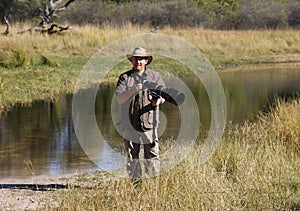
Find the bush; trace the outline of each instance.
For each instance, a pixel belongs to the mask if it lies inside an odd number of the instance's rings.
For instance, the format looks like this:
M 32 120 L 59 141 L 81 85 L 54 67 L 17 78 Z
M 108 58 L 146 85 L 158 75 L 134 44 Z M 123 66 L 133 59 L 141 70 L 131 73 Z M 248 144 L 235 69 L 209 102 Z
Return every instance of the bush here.
M 285 12 L 285 4 L 277 2 L 276 4 L 273 0 L 266 0 L 264 1 L 247 1 L 240 7 L 239 12 L 240 25 L 239 28 L 246 29 L 253 29 L 258 28 L 256 29 L 263 28 L 274 29 L 286 27 L 288 26 L 287 16 Z
M 300 3 L 298 2 L 294 4 L 289 5 L 291 6 L 290 7 L 288 14 L 288 24 L 293 27 L 299 28 L 300 26 Z
M 185 26 L 192 27 L 201 25 L 208 28 L 221 29 L 273 29 L 290 27 L 299 27 L 300 23 L 300 3 L 296 0 L 263 0 L 265 1 L 255 0 L 251 1 L 245 0 L 172 0 L 160 1 L 154 0 L 148 1 L 144 0 L 128 1 L 94 0 L 81 2 L 77 0 L 69 6 L 60 17 L 56 17 L 56 22 L 67 22 L 73 24 L 92 24 L 100 26 L 109 24 L 115 26 L 121 26 L 130 23 L 141 25 L 161 26 L 172 26 L 170 27 Z M 26 1 L 15 0 L 4 12 L 0 12 L 0 19 L 6 14 L 12 22 L 21 20 L 24 21 L 32 20 L 39 21 L 39 14 L 43 13 L 38 9 L 43 6 L 40 0 L 32 0 L 30 4 Z M 3 7 L 0 0 L 0 9 Z
M 123 25 L 129 22 L 140 25 L 179 26 L 196 26 L 201 24 L 204 20 L 205 16 L 196 8 L 196 4 L 192 1 L 176 0 L 178 1 L 158 1 L 154 3 L 150 3 L 145 1 L 139 1 L 135 2 L 118 4 L 111 2 L 99 2 L 93 1 L 88 3 L 84 9 L 81 5 L 77 5 L 67 12 L 67 18 L 68 22 L 79 24 L 89 23 L 101 25 L 108 23 L 112 25 Z

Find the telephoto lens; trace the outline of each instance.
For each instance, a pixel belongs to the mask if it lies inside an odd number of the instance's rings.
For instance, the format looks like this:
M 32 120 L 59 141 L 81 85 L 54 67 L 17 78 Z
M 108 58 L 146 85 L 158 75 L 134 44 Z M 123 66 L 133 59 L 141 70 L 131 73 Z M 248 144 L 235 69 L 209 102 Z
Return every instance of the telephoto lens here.
M 185 98 L 185 97 L 184 93 L 180 92 L 177 90 L 173 88 L 169 87 L 165 87 L 154 82 L 149 81 L 145 80 L 144 82 L 143 80 L 143 86 L 148 89 L 153 91 L 162 97 L 167 101 L 177 106 L 179 106 L 184 102 Z

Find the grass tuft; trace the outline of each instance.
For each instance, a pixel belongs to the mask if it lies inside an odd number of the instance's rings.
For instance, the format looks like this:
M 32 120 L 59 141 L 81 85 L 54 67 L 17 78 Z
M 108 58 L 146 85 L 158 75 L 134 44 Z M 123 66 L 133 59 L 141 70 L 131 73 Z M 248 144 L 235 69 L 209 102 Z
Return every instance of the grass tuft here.
M 5 49 L 0 50 L 0 66 L 8 68 L 17 67 L 22 67 L 26 64 L 27 58 L 27 54 L 25 50 L 19 49 L 7 49 L 3 48 Z

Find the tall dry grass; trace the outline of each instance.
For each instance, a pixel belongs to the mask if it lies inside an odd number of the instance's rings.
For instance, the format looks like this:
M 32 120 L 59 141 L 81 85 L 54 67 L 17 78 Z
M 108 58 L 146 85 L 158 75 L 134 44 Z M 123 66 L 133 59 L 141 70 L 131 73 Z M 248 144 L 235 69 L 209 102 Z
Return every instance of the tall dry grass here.
M 12 27 L 12 29 L 9 37 L 2 36 L 0 41 L 1 49 L 23 49 L 29 54 L 35 54 L 52 55 L 69 57 L 78 55 L 88 57 L 93 55 L 99 49 L 105 45 L 115 40 L 123 38 L 123 37 L 135 34 L 142 33 L 142 31 L 139 27 L 135 27 L 129 24 L 121 28 L 115 28 L 108 25 L 103 28 L 89 25 L 81 26 L 72 26 L 69 30 L 62 33 L 51 35 L 27 31 L 27 32 L 20 34 L 18 32 L 23 32 L 30 28 L 31 26 L 27 24 L 17 24 Z M 0 30 L 4 30 L 4 26 L 0 28 Z
M 299 168 L 300 154 L 299 148 L 300 126 L 300 99 L 289 102 L 278 101 L 274 110 L 266 115 L 260 115 L 257 122 L 240 125 L 229 125 L 225 132 L 224 140 L 211 159 L 203 165 L 199 164 L 199 154 L 201 150 L 201 145 L 197 146 L 185 161 L 172 170 L 154 179 L 145 179 L 139 187 L 135 188 L 128 179 L 117 178 L 100 173 L 80 177 L 77 184 L 92 183 L 96 184 L 91 189 L 80 188 L 72 188 L 67 191 L 58 192 L 57 200 L 61 202 L 59 210 L 70 210 L 298 210 L 300 206 L 300 172 Z
M 249 60 L 253 62 L 255 60 L 263 61 L 265 60 L 270 61 L 274 60 L 279 61 L 300 61 L 299 56 L 300 50 L 300 31 L 291 29 L 289 30 L 252 30 L 232 31 L 209 30 L 201 28 L 177 28 L 166 27 L 159 29 L 159 33 L 175 36 L 184 39 L 188 41 L 197 47 L 206 55 L 213 60 L 226 59 Z M 142 27 L 128 23 L 122 27 L 114 27 L 107 25 L 101 28 L 89 25 L 81 26 L 72 26 L 71 30 L 64 32 L 60 35 L 50 36 L 27 32 L 21 35 L 17 33 L 31 27 L 27 24 L 17 24 L 12 27 L 11 36 L 6 37 L 2 37 L 0 41 L 1 49 L 22 49 L 29 53 L 49 55 L 57 55 L 72 56 L 76 55 L 87 56 L 91 56 L 99 49 L 109 43 L 127 36 L 150 32 L 151 28 L 146 26 Z M 4 29 L 4 25 L 0 29 Z

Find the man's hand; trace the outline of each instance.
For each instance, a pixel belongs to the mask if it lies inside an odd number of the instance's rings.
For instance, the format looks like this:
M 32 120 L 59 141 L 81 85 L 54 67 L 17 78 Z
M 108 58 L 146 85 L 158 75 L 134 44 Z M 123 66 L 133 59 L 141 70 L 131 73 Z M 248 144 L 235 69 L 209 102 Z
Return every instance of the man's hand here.
M 156 100 L 153 100 L 152 102 L 152 106 L 156 107 L 159 106 L 159 105 L 164 103 L 165 101 L 165 99 L 161 97 Z
M 133 94 L 134 94 L 142 90 L 143 86 L 140 82 L 139 84 L 137 84 L 131 88 L 132 95 Z
M 129 100 L 132 96 L 133 95 L 142 90 L 142 86 L 143 88 L 142 84 L 137 84 L 131 88 L 127 91 L 118 95 L 117 96 L 117 100 L 119 104 L 123 104 Z

